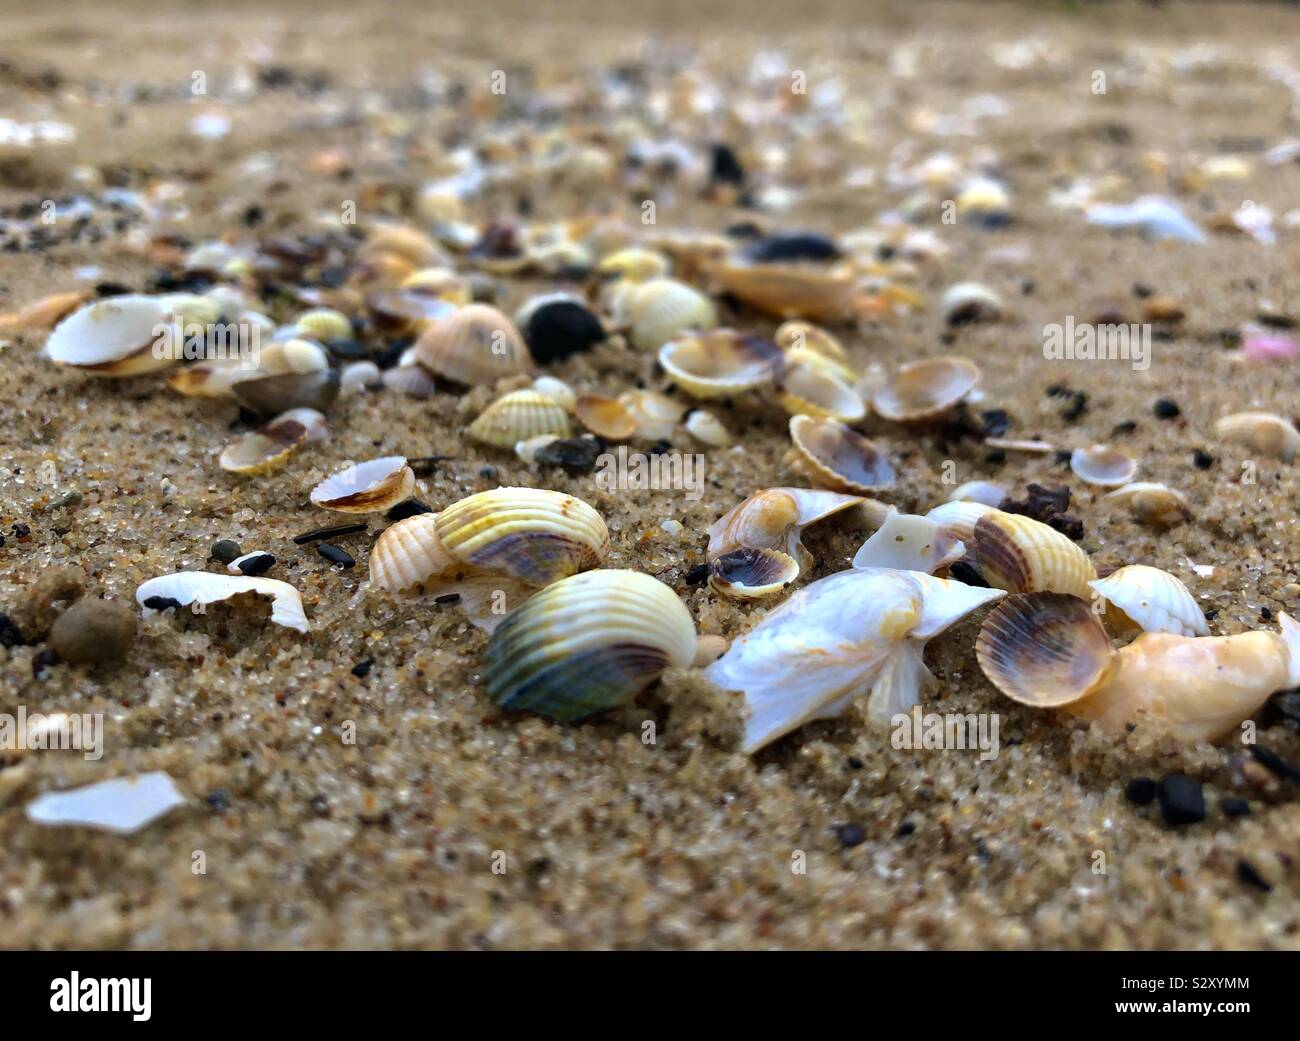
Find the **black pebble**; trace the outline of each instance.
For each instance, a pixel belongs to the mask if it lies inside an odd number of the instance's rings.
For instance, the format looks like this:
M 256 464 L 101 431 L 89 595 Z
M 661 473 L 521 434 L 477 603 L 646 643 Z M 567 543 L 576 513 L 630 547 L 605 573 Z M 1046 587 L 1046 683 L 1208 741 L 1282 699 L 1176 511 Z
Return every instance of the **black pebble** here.
M 206 801 L 215 813 L 221 814 L 230 808 L 230 800 L 227 792 L 220 789 L 215 789 L 207 794 Z
M 247 576 L 257 577 L 264 574 L 276 563 L 276 559 L 271 553 L 259 553 L 241 562 L 238 566 L 241 573 Z
M 798 261 L 826 261 L 838 258 L 841 253 L 833 241 L 825 236 L 814 233 L 791 232 L 770 236 L 754 244 L 745 251 L 746 260 L 757 263 L 774 263 Z
M 1258 872 L 1249 861 L 1243 859 L 1238 861 L 1236 872 L 1239 880 L 1264 892 L 1270 892 L 1272 887 Z
M 949 571 L 950 577 L 967 585 L 982 588 L 988 588 L 988 584 L 976 567 L 967 561 L 959 560 L 950 567 Z
M 444 604 L 455 603 L 460 600 L 460 593 L 447 593 L 435 597 L 434 602 L 440 605 Z
M 833 829 L 842 847 L 847 848 L 855 847 L 863 843 L 866 839 L 866 832 L 862 826 L 855 824 L 841 824 L 833 826 Z
M 1169 825 L 1178 826 L 1199 822 L 1205 819 L 1206 811 L 1204 797 L 1200 782 L 1184 774 L 1170 774 L 1161 780 L 1156 791 L 1164 819 Z
M 915 832 L 915 823 L 908 821 L 904 821 L 899 826 L 896 833 L 899 838 L 907 837 Z
M 12 647 L 24 645 L 26 641 L 18 627 L 7 614 L 0 613 L 0 645 L 7 649 Z
M 685 581 L 688 586 L 701 586 L 708 580 L 710 568 L 706 562 L 705 564 L 696 564 L 689 568 L 685 576 Z
M 1231 797 L 1221 800 L 1220 807 L 1224 814 L 1230 817 L 1237 817 L 1248 816 L 1251 811 L 1248 801 L 1241 798 Z
M 496 478 L 498 474 L 497 467 L 490 465 L 485 465 L 479 469 L 478 476 L 485 479 L 491 480 Z
M 574 475 L 590 473 L 603 450 L 599 442 L 591 439 L 579 437 L 551 442 L 538 450 L 535 457 L 537 462 L 542 465 L 559 466 Z
M 349 338 L 339 338 L 328 341 L 325 346 L 329 354 L 336 359 L 348 362 L 369 359 L 371 355 L 371 351 L 366 345 L 355 339 Z
M 734 151 L 724 143 L 716 143 L 712 148 L 711 181 L 715 183 L 725 183 L 739 186 L 745 182 L 745 171 Z
M 293 537 L 293 543 L 300 545 L 320 540 L 333 538 L 366 531 L 367 526 L 364 521 L 350 524 L 312 530 Z
M 326 542 L 319 542 L 316 547 L 317 553 L 332 564 L 340 565 L 346 569 L 355 566 L 355 559 L 345 551 L 338 547 Z
M 1178 417 L 1181 413 L 1181 409 L 1177 403 L 1169 399 L 1162 398 L 1156 401 L 1153 410 L 1155 415 L 1159 418 L 1168 420 Z
M 370 672 L 374 663 L 372 659 L 365 659 L 354 665 L 351 671 L 353 675 L 359 678 L 365 678 Z
M 431 507 L 416 499 L 409 499 L 395 506 L 386 513 L 387 520 L 397 521 L 421 514 L 433 512 Z
M 542 364 L 548 364 L 588 350 L 606 338 L 605 331 L 597 317 L 579 302 L 570 300 L 557 300 L 538 307 L 530 317 L 523 332 L 531 354 L 536 361 Z
M 62 662 L 59 655 L 51 649 L 42 649 L 35 654 L 31 661 L 32 674 L 35 679 L 43 679 L 49 668 Z
M 1139 777 L 1130 781 L 1125 788 L 1125 796 L 1131 802 L 1137 805 L 1147 805 L 1156 797 L 1156 784 L 1152 779 L 1145 777 Z
M 1196 450 L 1193 455 L 1193 463 L 1196 468 L 1202 470 L 1208 470 L 1215 462 L 1214 458 L 1207 453 L 1201 450 Z
M 1290 780 L 1296 783 L 1300 783 L 1300 768 L 1290 763 L 1267 748 L 1256 743 L 1250 747 L 1250 752 L 1255 759 L 1276 775 Z
M 981 413 L 981 419 L 983 423 L 982 437 L 1004 437 L 1010 428 L 1010 416 L 1005 410 L 999 409 L 985 411 Z
M 864 762 L 859 758 L 855 756 L 851 756 L 847 758 L 847 764 L 850 769 L 857 770 L 864 768 Z
M 1132 420 L 1125 420 L 1115 425 L 1112 429 L 1112 436 L 1124 435 L 1133 433 L 1137 428 L 1137 423 Z
M 233 540 L 227 539 L 221 539 L 213 544 L 210 550 L 210 558 L 227 565 L 240 556 L 243 552 L 239 544 Z
M 177 609 L 182 606 L 180 602 L 174 598 L 159 596 L 152 596 L 143 601 L 143 606 L 151 610 L 160 611 L 171 609 Z

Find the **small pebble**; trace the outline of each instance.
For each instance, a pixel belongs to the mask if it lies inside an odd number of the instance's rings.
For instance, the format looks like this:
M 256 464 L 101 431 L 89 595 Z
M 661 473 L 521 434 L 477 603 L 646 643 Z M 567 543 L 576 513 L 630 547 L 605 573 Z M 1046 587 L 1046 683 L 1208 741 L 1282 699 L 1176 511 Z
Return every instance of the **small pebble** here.
M 1201 450 L 1196 450 L 1193 455 L 1193 461 L 1195 468 L 1202 470 L 1206 470 L 1213 466 L 1215 461 L 1213 457 L 1207 453 Z
M 560 466 L 571 474 L 577 475 L 590 473 L 603 450 L 599 442 L 590 438 L 579 437 L 567 439 L 559 439 L 538 449 L 535 459 L 539 465 Z
M 161 611 L 178 608 L 182 606 L 181 602 L 173 598 L 160 596 L 152 596 L 144 599 L 143 606 L 151 610 L 157 611 Z
M 862 844 L 866 839 L 866 832 L 862 826 L 855 824 L 837 824 L 833 828 L 840 843 L 843 848 L 851 848 Z
M 229 539 L 221 539 L 214 543 L 210 550 L 210 558 L 224 564 L 229 564 L 242 555 L 242 549 L 238 543 Z
M 373 665 L 373 659 L 364 659 L 352 667 L 351 671 L 352 675 L 359 678 L 363 678 L 369 675 Z
M 898 837 L 903 838 L 907 837 L 914 833 L 916 828 L 915 824 L 910 821 L 904 821 L 899 826 L 896 833 Z
M 356 562 L 352 556 L 342 549 L 327 542 L 321 542 L 316 545 L 317 553 L 332 564 L 339 565 L 346 569 L 354 567 Z
M 222 814 L 228 810 L 230 806 L 230 800 L 227 792 L 220 789 L 215 789 L 207 794 L 206 801 L 213 811 L 218 814 Z
M 23 634 L 18 627 L 7 614 L 0 613 L 0 646 L 7 649 L 25 644 Z
M 385 515 L 387 519 L 394 522 L 418 515 L 433 512 L 432 508 L 417 499 L 409 499 L 391 508 Z
M 1234 797 L 1231 797 L 1221 800 L 1220 807 L 1224 814 L 1230 817 L 1238 817 L 1247 816 L 1251 813 L 1249 802 L 1245 799 Z
M 1239 880 L 1264 892 L 1270 892 L 1272 887 L 1258 872 L 1256 868 L 1247 860 L 1243 859 L 1238 861 L 1236 872 Z
M 1300 768 L 1290 763 L 1266 747 L 1257 744 L 1250 746 L 1250 752 L 1255 759 L 1277 776 L 1288 779 L 1296 783 L 1300 783 Z
M 1156 416 L 1161 419 L 1172 419 L 1178 417 L 1181 413 L 1181 408 L 1177 403 L 1169 399 L 1162 398 L 1156 401 L 1153 411 Z
M 1157 788 L 1157 794 L 1164 819 L 1170 826 L 1178 826 L 1200 822 L 1205 819 L 1206 811 L 1204 797 L 1200 782 L 1186 775 L 1176 773 L 1168 775 L 1161 780 Z
M 1125 796 L 1131 802 L 1137 805 L 1147 805 L 1156 797 L 1156 782 L 1148 777 L 1139 777 L 1130 781 L 1125 789 Z
M 60 658 L 72 664 L 105 664 L 115 662 L 125 658 L 133 643 L 137 627 L 137 617 L 134 611 L 118 602 L 86 597 L 74 603 L 55 622 L 50 632 L 50 645 Z
M 253 552 L 231 562 L 231 566 L 235 567 L 241 574 L 254 577 L 265 574 L 276 562 L 276 558 L 272 554 L 263 552 Z

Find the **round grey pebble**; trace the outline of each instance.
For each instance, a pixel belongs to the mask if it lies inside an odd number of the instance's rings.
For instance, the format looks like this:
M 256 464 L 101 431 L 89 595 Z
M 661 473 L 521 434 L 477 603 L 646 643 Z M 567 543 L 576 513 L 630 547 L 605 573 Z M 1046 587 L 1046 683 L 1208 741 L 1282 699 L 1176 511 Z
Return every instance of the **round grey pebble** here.
M 229 564 L 243 554 L 239 544 L 233 540 L 227 539 L 221 539 L 213 544 L 210 550 L 211 558 L 225 564 Z
M 60 615 L 50 630 L 49 639 L 50 647 L 65 661 L 72 664 L 106 664 L 119 661 L 126 657 L 134 641 L 138 624 L 135 612 L 121 603 L 93 598 L 86 598 L 76 602 Z

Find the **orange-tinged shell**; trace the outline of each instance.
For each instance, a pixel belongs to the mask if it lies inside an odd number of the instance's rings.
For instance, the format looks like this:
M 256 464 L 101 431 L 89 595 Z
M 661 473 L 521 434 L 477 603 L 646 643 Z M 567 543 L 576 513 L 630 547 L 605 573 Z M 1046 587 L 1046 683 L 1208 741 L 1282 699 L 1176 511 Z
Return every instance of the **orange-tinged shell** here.
M 607 440 L 618 441 L 626 440 L 638 432 L 638 421 L 636 415 L 619 400 L 599 395 L 581 394 L 575 400 L 574 413 L 579 422 L 588 430 Z
M 502 378 L 534 372 L 533 361 L 519 331 L 505 314 L 493 307 L 482 304 L 470 304 L 430 324 L 415 345 L 415 359 L 437 375 L 467 386 L 489 385 Z
M 635 419 L 637 436 L 654 441 L 670 439 L 686 411 L 686 406 L 662 393 L 640 389 L 631 389 L 620 394 L 617 400 Z
M 376 458 L 350 467 L 325 479 L 314 488 L 310 497 L 313 504 L 319 507 L 345 513 L 365 513 L 385 511 L 410 497 L 414 490 L 415 475 L 402 456 Z
M 797 415 L 790 419 L 789 430 L 799 463 L 815 485 L 839 491 L 867 495 L 893 486 L 896 474 L 886 456 L 871 441 L 834 419 Z
M 711 526 L 707 553 L 710 560 L 739 549 L 781 549 L 791 556 L 803 567 L 810 566 L 811 558 L 800 539 L 801 529 L 832 514 L 865 501 L 862 497 L 835 492 L 793 488 L 771 488 L 756 492 L 726 514 Z
M 405 592 L 442 575 L 455 566 L 455 561 L 442 545 L 436 534 L 437 514 L 423 513 L 401 520 L 384 530 L 372 548 L 369 559 L 370 578 L 380 588 L 393 593 Z
M 1105 444 L 1097 444 L 1086 448 L 1075 449 L 1071 455 L 1070 466 L 1075 475 L 1087 483 L 1104 487 L 1116 487 L 1130 483 L 1137 470 L 1137 461 L 1121 450 Z
M 1137 520 L 1158 527 L 1173 527 L 1190 519 L 1191 512 L 1186 499 L 1182 494 L 1162 484 L 1151 482 L 1135 482 L 1123 486 L 1106 495 L 1105 499 L 1124 503 Z
M 289 458 L 311 439 L 311 429 L 298 419 L 281 417 L 273 420 L 257 430 L 235 439 L 220 453 L 219 464 L 223 470 L 248 475 L 264 474 L 283 466 Z
M 976 521 L 973 528 L 973 546 L 968 545 L 968 555 L 990 586 L 1014 593 L 1049 592 L 1063 593 L 1086 599 L 1092 597 L 1088 583 L 1097 578 L 1095 569 L 1084 551 L 1063 534 L 1045 524 L 1025 516 L 991 510 Z
M 853 317 L 856 292 L 855 278 L 851 265 L 843 264 L 827 267 L 811 265 L 722 263 L 709 266 L 709 274 L 729 292 L 757 309 L 784 319 L 802 318 L 817 321 L 843 321 Z

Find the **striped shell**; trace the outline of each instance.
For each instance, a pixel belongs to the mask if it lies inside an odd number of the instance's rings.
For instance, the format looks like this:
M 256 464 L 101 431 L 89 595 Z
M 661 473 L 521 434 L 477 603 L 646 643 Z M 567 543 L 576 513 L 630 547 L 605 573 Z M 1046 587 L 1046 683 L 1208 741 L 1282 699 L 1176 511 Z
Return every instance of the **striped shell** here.
M 872 399 L 873 408 L 884 418 L 902 422 L 922 421 L 935 417 L 955 406 L 973 390 L 981 374 L 975 364 L 963 358 L 948 356 L 906 364 L 875 390 Z
M 1241 444 L 1265 455 L 1291 462 L 1300 450 L 1300 433 L 1290 421 L 1277 415 L 1261 412 L 1243 412 L 1224 417 L 1215 424 L 1215 434 L 1226 442 Z
M 504 620 L 490 639 L 484 658 L 485 682 L 493 702 L 507 710 L 527 710 L 569 724 L 629 702 L 671 666 L 690 666 L 695 656 L 696 631 L 690 614 L 672 589 L 646 574 L 621 570 L 597 570 L 567 578 L 536 594 Z
M 536 390 L 519 390 L 507 394 L 490 404 L 468 427 L 467 434 L 477 441 L 500 448 L 512 450 L 518 442 L 544 435 L 567 437 L 570 432 L 570 423 L 565 409 L 553 398 Z
M 977 501 L 963 499 L 950 501 L 930 510 L 925 516 L 941 525 L 970 549 L 974 544 L 974 528 L 979 519 L 990 513 L 996 508 Z
M 790 420 L 789 431 L 800 467 L 817 486 L 864 495 L 893 487 L 895 480 L 895 471 L 885 455 L 871 441 L 834 419 L 795 415 Z
M 1026 516 L 991 510 L 976 522 L 973 528 L 973 544 L 967 543 L 968 556 L 991 586 L 1015 593 L 1046 592 L 1066 593 L 1086 600 L 1090 597 L 1089 583 L 1098 576 L 1086 553 L 1067 537 L 1049 526 Z
M 658 278 L 630 287 L 620 299 L 620 317 L 629 328 L 631 341 L 639 350 L 656 351 L 672 337 L 689 329 L 709 329 L 716 325 L 716 312 L 710 300 L 689 285 L 670 279 Z
M 519 331 L 505 314 L 493 307 L 478 303 L 459 308 L 451 314 L 432 322 L 421 335 L 415 346 L 415 360 L 440 376 L 466 386 L 489 385 L 504 377 L 533 373 L 534 365 L 527 347 Z
M 1188 636 L 1209 636 L 1209 630 L 1204 615 L 1186 586 L 1174 576 L 1157 568 L 1144 565 L 1130 565 L 1118 569 L 1107 577 L 1089 582 L 1090 587 L 1108 603 L 1107 621 L 1121 632 L 1136 628 L 1146 632 L 1157 632 Z
M 722 555 L 712 560 L 709 566 L 709 585 L 719 595 L 739 601 L 757 600 L 781 591 L 797 578 L 801 570 L 794 558 L 777 549 L 740 549 Z
M 731 397 L 770 383 L 783 355 L 777 346 L 760 336 L 742 334 L 732 329 L 716 329 L 710 331 L 680 335 L 664 344 L 658 355 L 659 362 L 671 380 L 694 398 L 704 399 Z
M 711 526 L 707 553 L 710 561 L 738 549 L 779 549 L 793 557 L 803 569 L 811 564 L 811 557 L 803 546 L 799 536 L 803 528 L 834 513 L 865 501 L 860 497 L 833 492 L 794 488 L 774 488 L 759 491 L 731 510 Z
M 350 466 L 320 482 L 313 490 L 310 497 L 312 503 L 319 507 L 345 513 L 365 513 L 385 511 L 410 497 L 414 489 L 415 475 L 402 456 L 379 458 Z

